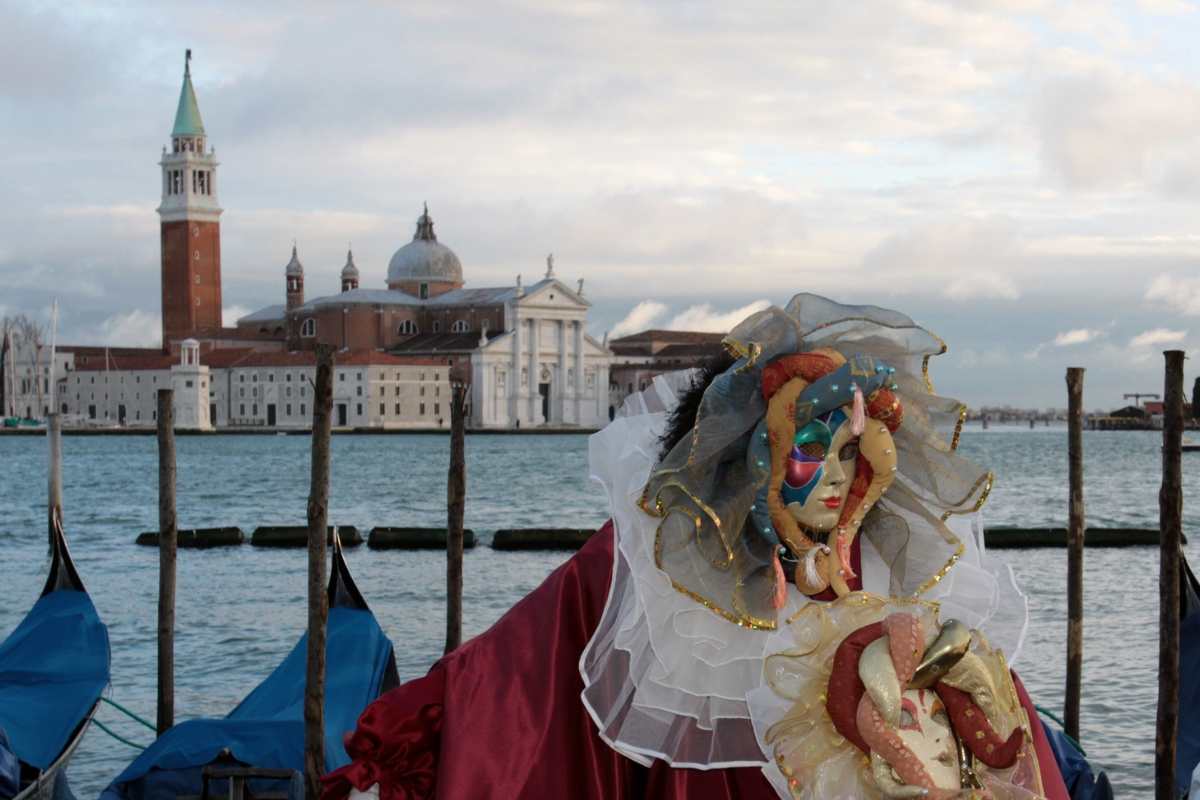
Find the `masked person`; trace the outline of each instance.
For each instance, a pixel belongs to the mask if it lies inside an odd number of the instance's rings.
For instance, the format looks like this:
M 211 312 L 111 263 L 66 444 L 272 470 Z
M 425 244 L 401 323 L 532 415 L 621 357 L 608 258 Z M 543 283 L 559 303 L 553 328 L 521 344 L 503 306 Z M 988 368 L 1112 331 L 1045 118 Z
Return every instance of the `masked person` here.
M 956 454 L 965 406 L 935 394 L 927 372 L 930 358 L 945 351 L 943 342 L 898 312 L 803 294 L 747 318 L 724 340 L 730 357 L 700 374 L 678 397 L 662 378 L 629 405 L 635 408 L 590 439 L 590 473 L 606 487 L 612 519 L 588 544 L 490 629 L 436 663 L 428 675 L 384 695 L 364 712 L 346 747 L 355 762 L 326 777 L 326 797 L 365 792 L 391 798 L 567 797 L 1026 798 L 1068 796 L 1031 704 L 1007 668 L 1004 654 L 1019 652 L 1027 610 L 1009 572 L 984 558 L 978 513 L 991 487 L 991 474 Z

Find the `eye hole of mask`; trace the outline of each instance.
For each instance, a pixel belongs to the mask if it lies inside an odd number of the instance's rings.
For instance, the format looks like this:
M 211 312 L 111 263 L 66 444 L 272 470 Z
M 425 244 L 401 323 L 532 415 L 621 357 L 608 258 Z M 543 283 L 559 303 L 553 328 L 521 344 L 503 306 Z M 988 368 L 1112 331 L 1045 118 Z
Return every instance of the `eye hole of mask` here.
M 838 456 L 839 460 L 844 462 L 853 460 L 857 458 L 859 451 L 859 445 L 857 439 L 844 445 L 840 450 Z
M 805 456 L 817 459 L 824 459 L 826 452 L 825 446 L 819 442 L 807 442 L 796 447 L 799 452 Z

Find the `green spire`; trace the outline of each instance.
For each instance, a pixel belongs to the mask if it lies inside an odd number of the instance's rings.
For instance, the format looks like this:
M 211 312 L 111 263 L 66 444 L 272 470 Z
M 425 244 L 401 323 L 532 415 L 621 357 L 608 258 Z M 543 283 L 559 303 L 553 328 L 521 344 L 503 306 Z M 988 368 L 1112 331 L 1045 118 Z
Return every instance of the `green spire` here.
M 191 52 L 188 48 L 185 57 L 185 73 L 172 133 L 172 136 L 197 136 L 204 135 L 204 129 L 190 76 L 190 66 Z

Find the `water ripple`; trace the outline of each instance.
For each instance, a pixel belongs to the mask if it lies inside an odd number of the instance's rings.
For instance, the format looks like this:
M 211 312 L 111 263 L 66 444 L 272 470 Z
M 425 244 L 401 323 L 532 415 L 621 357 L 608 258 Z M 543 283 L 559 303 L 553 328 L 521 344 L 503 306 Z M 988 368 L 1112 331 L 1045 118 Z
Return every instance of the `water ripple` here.
M 138 532 L 157 528 L 157 459 L 153 437 L 69 437 L 64 441 L 66 521 L 78 567 L 111 631 L 114 699 L 153 719 L 157 551 L 131 544 Z M 179 559 L 176 656 L 177 718 L 225 714 L 288 653 L 305 626 L 306 557 L 303 552 L 245 548 L 182 552 Z M 1157 550 L 1089 550 L 1085 564 L 1085 640 L 1082 739 L 1095 763 L 1109 771 L 1119 796 L 1148 796 L 1152 791 L 1157 664 Z M 606 517 L 603 495 L 586 477 L 586 437 L 478 436 L 467 440 L 468 490 L 466 522 L 485 544 L 497 528 L 532 526 L 595 526 Z M 308 488 L 308 438 L 215 436 L 178 439 L 178 515 L 180 527 L 304 524 Z M 335 437 L 332 449 L 331 522 L 366 530 L 375 525 L 442 525 L 445 517 L 447 438 L 436 436 Z M 442 553 L 355 549 L 346 552 L 355 577 L 397 649 L 397 665 L 403 678 L 422 676 L 440 653 L 444 635 L 445 560 Z M 997 481 L 986 513 L 991 524 L 1064 526 L 1066 513 L 1065 430 L 995 430 L 964 435 L 962 451 L 996 471 Z M 26 437 L 0 437 L 0 496 L 6 499 L 0 530 L 5 556 L 0 571 L 0 637 L 12 628 L 36 598 L 45 574 L 44 505 L 45 441 Z M 1085 492 L 1090 525 L 1156 527 L 1161 458 L 1157 433 L 1085 433 Z M 1040 705 L 1062 708 L 1065 654 L 1065 555 L 1059 551 L 1001 552 L 1031 599 L 1031 629 L 1017 669 Z M 483 545 L 465 553 L 464 565 L 465 635 L 480 633 L 569 556 L 565 553 L 498 553 Z M 132 757 L 133 751 L 94 730 L 85 739 L 70 770 L 80 796 L 94 796 Z M 1186 497 L 1199 498 L 1200 453 L 1185 462 Z M 144 742 L 148 732 L 105 710 L 102 719 L 130 738 Z M 1200 532 L 1200 505 L 1185 506 L 1185 529 Z M 1200 564 L 1200 549 L 1193 543 L 1187 551 Z

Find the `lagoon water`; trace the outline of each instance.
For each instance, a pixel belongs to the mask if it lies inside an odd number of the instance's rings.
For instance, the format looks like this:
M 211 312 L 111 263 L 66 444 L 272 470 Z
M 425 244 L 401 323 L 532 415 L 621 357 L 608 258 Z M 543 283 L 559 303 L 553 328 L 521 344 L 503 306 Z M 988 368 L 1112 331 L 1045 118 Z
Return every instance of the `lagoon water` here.
M 153 436 L 64 438 L 65 520 L 74 558 L 111 635 L 113 699 L 154 720 L 157 550 L 132 545 L 137 533 L 157 528 L 157 458 Z M 179 553 L 176 655 L 176 719 L 224 715 L 289 652 L 305 626 L 306 553 L 246 547 Z M 1152 795 L 1157 664 L 1157 548 L 1088 551 L 1085 557 L 1085 639 L 1082 742 L 1094 764 L 1108 771 L 1119 798 Z M 607 517 L 603 494 L 586 477 L 586 436 L 471 436 L 467 440 L 468 492 L 466 523 L 486 543 L 496 528 L 531 526 L 597 526 Z M 308 437 L 216 436 L 178 438 L 178 515 L 180 528 L 237 524 L 247 532 L 262 524 L 303 524 L 308 486 Z M 448 438 L 431 436 L 339 436 L 333 440 L 330 522 L 367 530 L 376 525 L 443 525 Z M 372 552 L 361 546 L 346 553 L 356 580 L 394 644 L 402 679 L 418 677 L 439 657 L 444 635 L 444 554 L 436 552 Z M 984 513 L 989 524 L 1066 526 L 1066 429 L 967 428 L 960 450 L 996 471 L 996 485 Z M 45 576 L 45 440 L 39 437 L 0 436 L 0 640 L 13 628 L 36 598 Z M 1157 527 L 1161 434 L 1147 432 L 1086 432 L 1085 496 L 1089 526 Z M 1059 713 L 1062 705 L 1065 655 L 1065 552 L 1055 550 L 997 552 L 996 556 L 1011 564 L 1030 602 L 1030 633 L 1015 665 L 1037 703 Z M 465 555 L 464 622 L 467 636 L 481 632 L 571 554 L 567 553 L 499 553 L 481 545 Z M 78 796 L 94 797 L 137 753 L 92 727 L 69 769 Z M 1185 454 L 1185 530 L 1200 538 L 1200 453 Z M 103 707 L 99 718 L 129 738 L 146 743 L 152 733 Z M 1200 566 L 1200 545 L 1191 543 L 1187 556 Z

